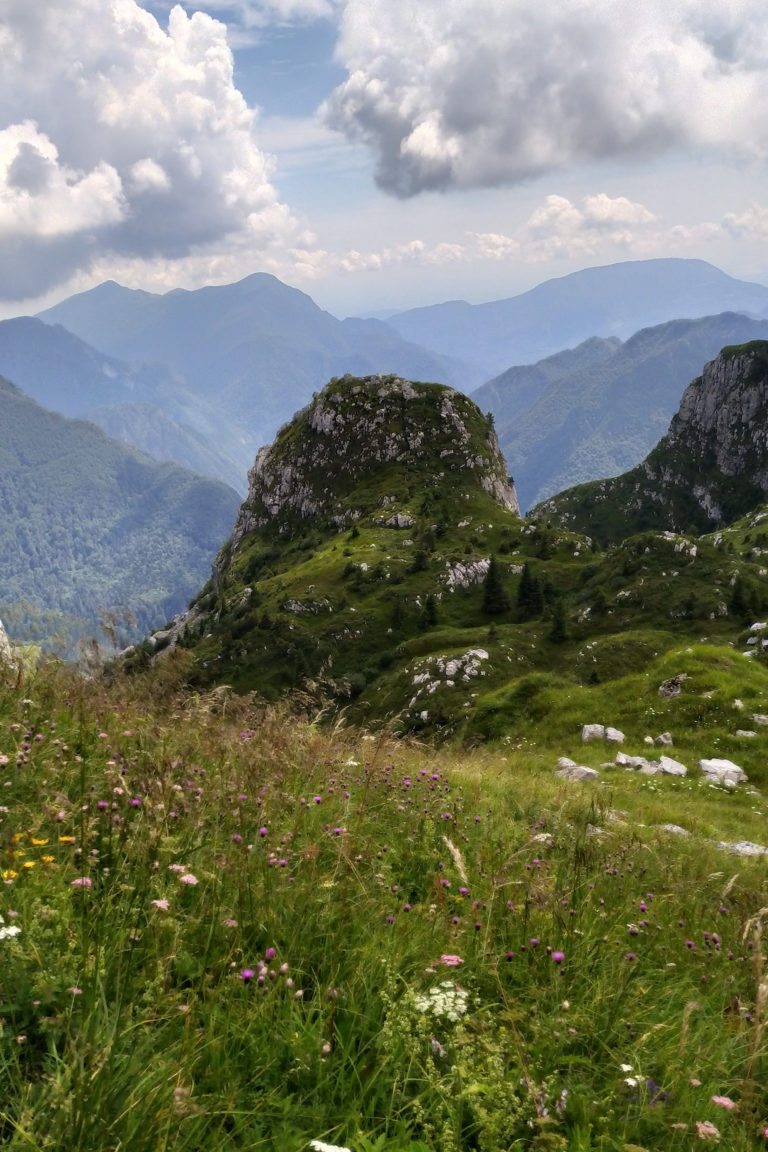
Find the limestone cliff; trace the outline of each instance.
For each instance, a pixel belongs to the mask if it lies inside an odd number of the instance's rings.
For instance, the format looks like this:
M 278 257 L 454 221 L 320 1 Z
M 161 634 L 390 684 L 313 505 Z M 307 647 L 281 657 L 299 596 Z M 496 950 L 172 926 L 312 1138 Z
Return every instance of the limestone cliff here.
M 568 490 L 534 508 L 533 518 L 544 518 L 590 534 L 607 543 L 648 528 L 703 532 L 726 525 L 768 498 L 768 341 L 755 341 L 748 344 L 726 348 L 704 368 L 703 373 L 688 386 L 667 434 L 640 465 L 617 478 L 585 484 Z
M 346 377 L 334 380 L 281 430 L 273 444 L 261 449 L 249 474 L 249 493 L 241 508 L 227 549 L 217 558 L 216 573 L 244 535 L 258 529 L 271 529 L 285 535 L 307 521 L 340 530 L 381 506 L 381 523 L 404 528 L 414 523 L 411 514 L 401 509 L 418 490 L 455 490 L 457 485 L 478 485 L 508 511 L 519 514 L 518 501 L 492 426 L 467 397 L 442 385 L 411 382 L 398 377 L 375 375 L 363 378 Z

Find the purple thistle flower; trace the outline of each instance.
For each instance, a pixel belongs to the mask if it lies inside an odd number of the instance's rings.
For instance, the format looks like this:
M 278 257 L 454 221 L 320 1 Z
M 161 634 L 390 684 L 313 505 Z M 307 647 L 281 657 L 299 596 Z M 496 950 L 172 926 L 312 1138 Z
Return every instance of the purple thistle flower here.
M 239 974 L 243 982 L 247 983 L 254 977 L 255 973 L 253 969 L 249 968 L 243 968 Z

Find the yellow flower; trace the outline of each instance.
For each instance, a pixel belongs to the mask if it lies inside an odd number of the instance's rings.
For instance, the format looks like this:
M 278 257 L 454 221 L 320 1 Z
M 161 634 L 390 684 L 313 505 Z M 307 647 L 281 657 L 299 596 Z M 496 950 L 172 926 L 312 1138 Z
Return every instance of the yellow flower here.
M 35 866 L 35 861 L 25 861 L 23 865 L 24 869 L 33 869 Z
M 2 872 L 3 879 L 8 880 L 12 880 L 16 878 L 18 874 L 17 872 L 11 869 L 7 869 Z
M 34 846 L 43 846 L 48 844 L 48 839 L 40 839 L 32 837 L 31 840 L 31 844 Z
M 15 833 L 12 838 L 12 843 L 16 844 L 23 840 L 26 834 L 23 833 Z
M 25 851 L 19 850 L 15 850 L 12 854 L 15 859 L 24 859 L 26 854 Z
M 58 839 L 59 843 L 74 843 L 74 836 L 59 836 Z
M 55 863 L 55 857 L 51 855 L 45 855 L 41 857 L 41 861 L 45 864 Z

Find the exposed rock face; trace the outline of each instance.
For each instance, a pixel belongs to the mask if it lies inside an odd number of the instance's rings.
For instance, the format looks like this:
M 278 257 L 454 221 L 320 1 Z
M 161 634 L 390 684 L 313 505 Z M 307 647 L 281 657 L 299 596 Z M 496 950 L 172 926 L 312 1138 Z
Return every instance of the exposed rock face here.
M 281 532 L 291 532 L 300 522 L 311 519 L 343 529 L 371 510 L 360 497 L 363 480 L 392 466 L 424 491 L 446 485 L 479 484 L 507 510 L 519 514 L 517 497 L 492 427 L 470 399 L 442 385 L 416 383 L 393 376 L 373 376 L 360 379 L 351 377 L 334 380 L 281 430 L 273 443 L 261 449 L 249 474 L 249 493 L 239 513 L 229 545 L 233 551 L 246 533 L 270 526 Z M 392 496 L 383 497 L 389 512 L 380 522 L 386 526 L 401 529 L 414 523 L 410 514 L 392 506 Z M 214 573 L 220 570 L 225 558 L 220 555 Z M 382 504 L 381 493 L 374 496 Z
M 688 386 L 667 434 L 641 465 L 621 476 L 570 489 L 535 509 L 534 515 L 550 517 L 577 531 L 589 531 L 605 542 L 648 529 L 709 531 L 729 523 L 768 498 L 768 341 L 757 341 L 724 350 L 704 368 L 702 375 Z
M 15 669 L 17 666 L 12 646 L 0 619 L 0 668 L 8 668 Z

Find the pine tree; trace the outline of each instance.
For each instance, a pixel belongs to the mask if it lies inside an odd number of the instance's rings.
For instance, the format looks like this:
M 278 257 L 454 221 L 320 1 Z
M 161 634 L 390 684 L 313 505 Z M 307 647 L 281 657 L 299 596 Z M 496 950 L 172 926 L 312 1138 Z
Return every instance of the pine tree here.
M 531 573 L 529 565 L 525 562 L 518 590 L 517 603 L 520 619 L 524 621 L 534 619 L 540 616 L 543 609 L 543 595 L 540 583 L 536 577 Z
M 500 615 L 509 611 L 510 603 L 501 581 L 499 566 L 494 554 L 490 559 L 489 566 L 484 580 L 482 609 L 484 613 L 491 615 Z
M 561 599 L 556 599 L 554 607 L 552 623 L 549 635 L 549 639 L 554 643 L 564 643 L 568 638 L 565 611 L 563 603 Z

